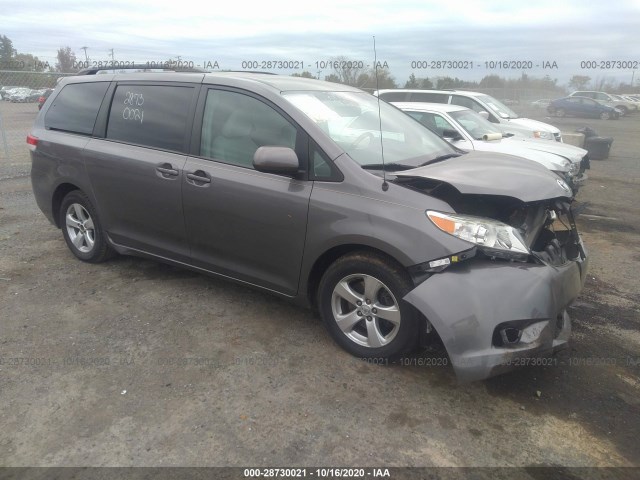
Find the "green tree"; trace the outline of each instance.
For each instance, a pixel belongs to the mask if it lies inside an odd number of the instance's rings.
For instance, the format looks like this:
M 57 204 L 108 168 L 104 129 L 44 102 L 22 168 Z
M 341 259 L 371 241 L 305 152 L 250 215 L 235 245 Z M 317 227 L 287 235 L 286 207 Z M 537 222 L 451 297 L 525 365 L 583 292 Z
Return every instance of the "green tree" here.
M 413 73 L 412 73 L 409 78 L 405 83 L 404 88 L 409 89 L 416 89 L 420 87 L 420 84 L 418 80 Z
M 394 79 L 387 68 L 377 68 L 377 79 L 376 76 L 376 68 L 372 68 L 367 71 L 360 74 L 357 79 L 355 86 L 359 88 L 372 90 L 379 89 L 393 89 L 398 87 Z
M 75 68 L 76 56 L 69 46 L 59 48 L 57 54 L 57 58 L 56 71 L 64 73 L 71 73 L 77 71 L 77 68 Z
M 314 76 L 314 75 L 307 71 L 303 71 L 302 73 L 295 73 L 291 74 L 291 76 L 296 77 L 309 78 L 314 79 L 318 78 Z
M 14 60 L 18 62 L 23 62 L 25 70 L 40 72 L 44 71 L 46 66 L 48 66 L 47 62 L 41 62 L 38 57 L 31 54 L 15 53 Z
M 581 90 L 587 87 L 587 86 L 591 80 L 591 77 L 584 75 L 573 75 L 569 81 L 568 86 L 576 90 Z
M 421 79 L 420 80 L 420 87 L 418 88 L 425 89 L 433 89 L 434 87 L 433 82 L 428 78 L 423 78 Z
M 466 82 L 458 78 L 452 78 L 448 76 L 444 77 L 437 77 L 436 89 L 447 89 L 464 88 L 478 86 L 477 82 Z
M 11 40 L 5 35 L 0 35 L 0 60 L 6 62 L 10 61 L 15 54 L 18 52 L 13 48 L 13 44 Z
M 479 86 L 483 88 L 503 88 L 505 85 L 505 80 L 497 75 L 493 74 L 494 75 L 488 75 L 482 78 L 479 83 Z
M 359 62 L 351 60 L 347 57 L 343 56 L 339 56 L 330 59 L 335 66 L 332 73 L 338 77 L 340 83 L 341 83 L 353 86 L 357 86 L 360 75 L 366 72 L 366 68 L 359 66 Z

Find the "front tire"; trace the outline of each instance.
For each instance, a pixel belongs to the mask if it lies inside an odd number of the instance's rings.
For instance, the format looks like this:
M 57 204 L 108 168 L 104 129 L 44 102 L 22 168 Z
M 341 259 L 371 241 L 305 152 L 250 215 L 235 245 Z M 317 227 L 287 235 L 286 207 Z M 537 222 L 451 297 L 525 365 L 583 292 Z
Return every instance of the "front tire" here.
M 414 286 L 408 274 L 400 265 L 385 257 L 367 252 L 356 252 L 344 256 L 335 261 L 327 270 L 323 276 L 318 289 L 318 304 L 321 315 L 330 334 L 339 345 L 354 356 L 371 359 L 394 359 L 415 349 L 418 343 L 420 320 L 416 311 L 402 299 Z
M 609 112 L 602 112 L 600 115 L 600 119 L 604 120 L 608 120 L 612 117 L 611 116 Z
M 113 251 L 107 242 L 96 211 L 86 194 L 78 189 L 67 194 L 62 201 L 59 220 L 67 246 L 78 259 L 91 263 L 99 263 L 105 261 L 113 255 Z
M 561 118 L 566 116 L 566 113 L 564 109 L 560 108 L 556 110 L 556 115 Z

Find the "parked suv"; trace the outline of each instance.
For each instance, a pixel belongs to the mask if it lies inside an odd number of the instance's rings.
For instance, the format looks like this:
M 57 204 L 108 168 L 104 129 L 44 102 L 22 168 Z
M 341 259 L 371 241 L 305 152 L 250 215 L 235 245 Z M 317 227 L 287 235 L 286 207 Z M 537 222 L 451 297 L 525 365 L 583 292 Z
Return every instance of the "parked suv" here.
M 486 94 L 475 92 L 455 90 L 427 90 L 396 89 L 392 90 L 380 90 L 373 93 L 388 102 L 415 102 L 452 104 L 465 107 L 473 110 L 484 116 L 493 123 L 497 124 L 503 133 L 532 138 L 562 141 L 561 133 L 559 129 L 551 125 L 534 120 L 520 117 L 511 109 L 498 100 Z
M 352 354 L 365 359 L 396 359 L 439 335 L 461 380 L 479 379 L 508 370 L 525 358 L 548 354 L 566 345 L 571 330 L 566 308 L 579 294 L 586 275 L 587 257 L 571 216 L 571 190 L 559 177 L 537 163 L 493 153 L 463 153 L 401 111 L 356 88 L 308 79 L 249 73 L 148 73 L 87 75 L 64 78 L 42 108 L 26 141 L 31 149 L 33 190 L 40 209 L 62 232 L 70 251 L 83 262 L 100 262 L 116 253 L 142 256 L 240 282 L 318 309 L 335 341 Z
M 634 103 L 617 96 L 603 92 L 595 91 L 574 91 L 568 96 L 574 97 L 572 96 L 587 97 L 596 100 L 600 103 L 618 110 L 622 116 L 623 116 L 631 112 L 637 111 L 637 107 Z

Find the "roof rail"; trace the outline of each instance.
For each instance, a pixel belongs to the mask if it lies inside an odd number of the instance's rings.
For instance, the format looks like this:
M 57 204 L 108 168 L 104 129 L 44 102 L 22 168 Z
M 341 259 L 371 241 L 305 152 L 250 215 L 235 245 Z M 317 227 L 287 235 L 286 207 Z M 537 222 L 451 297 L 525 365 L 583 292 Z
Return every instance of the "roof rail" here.
M 116 61 L 116 65 L 109 67 L 92 67 L 83 69 L 76 73 L 76 75 L 95 75 L 100 71 L 108 71 L 115 70 L 113 71 L 126 70 L 161 70 L 169 72 L 202 73 L 207 73 L 207 70 L 196 67 L 184 67 L 170 64 L 168 61 L 166 65 L 159 61 L 157 65 L 153 64 L 130 64 L 119 66 Z

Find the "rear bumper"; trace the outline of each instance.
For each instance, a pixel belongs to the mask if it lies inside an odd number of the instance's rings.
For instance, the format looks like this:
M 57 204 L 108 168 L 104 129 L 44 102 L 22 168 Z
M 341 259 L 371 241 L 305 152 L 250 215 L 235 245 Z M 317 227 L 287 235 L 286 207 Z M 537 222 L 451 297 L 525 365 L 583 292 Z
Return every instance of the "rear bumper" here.
M 511 370 L 517 366 L 531 364 L 527 359 L 546 356 L 566 346 L 571 332 L 571 322 L 566 310 L 579 294 L 584 284 L 588 265 L 588 257 L 583 260 L 573 261 L 558 267 L 544 265 L 501 262 L 486 260 L 474 260 L 431 276 L 403 298 L 418 309 L 435 328 L 443 342 L 459 381 L 471 381 L 483 379 Z M 521 333 L 519 341 L 506 346 L 499 346 L 500 330 L 506 326 L 518 328 Z

